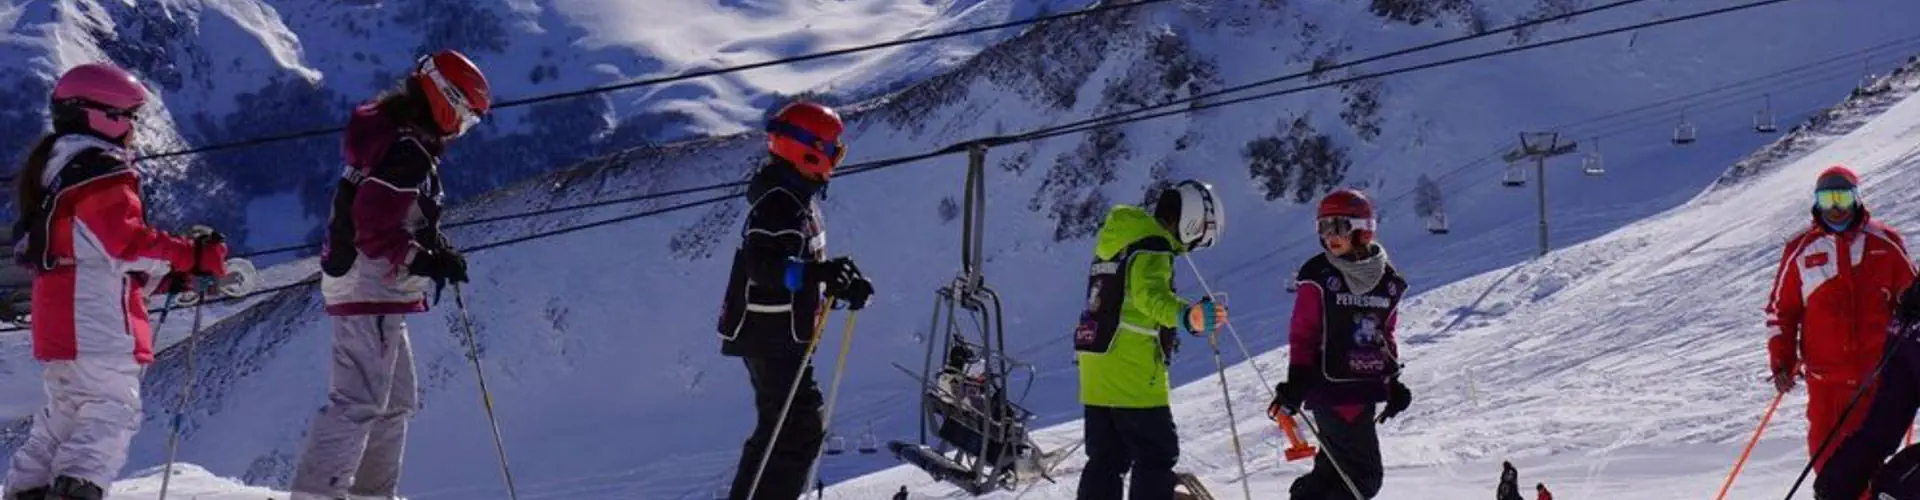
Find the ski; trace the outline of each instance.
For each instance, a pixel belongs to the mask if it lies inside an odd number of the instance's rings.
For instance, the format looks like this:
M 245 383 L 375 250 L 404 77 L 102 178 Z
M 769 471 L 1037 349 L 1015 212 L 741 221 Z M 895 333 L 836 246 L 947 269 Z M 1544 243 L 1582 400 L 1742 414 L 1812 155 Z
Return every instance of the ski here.
M 1174 497 L 1177 500 L 1211 500 L 1215 499 L 1195 475 L 1189 472 L 1177 472 L 1176 477 L 1179 484 L 1185 488 L 1185 491 L 1176 491 Z

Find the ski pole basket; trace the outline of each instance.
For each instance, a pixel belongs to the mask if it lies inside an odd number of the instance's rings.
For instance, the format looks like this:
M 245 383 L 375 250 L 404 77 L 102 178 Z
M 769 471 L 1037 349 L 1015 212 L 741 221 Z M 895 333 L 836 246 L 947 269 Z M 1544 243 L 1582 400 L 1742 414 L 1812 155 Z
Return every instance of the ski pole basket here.
M 981 271 L 983 256 L 984 186 L 985 145 L 971 144 L 965 190 L 962 252 L 963 270 L 957 278 L 937 291 L 923 365 L 919 373 L 895 364 L 921 385 L 921 418 L 918 442 L 890 441 L 886 448 L 900 459 L 975 496 L 998 490 L 1009 490 L 1045 476 L 1046 465 L 1053 460 L 1029 437 L 1034 413 L 1021 405 L 1038 374 L 1032 365 L 1008 355 L 1000 297 L 984 281 Z M 1025 388 L 1016 396 L 1008 389 L 1014 373 L 1026 371 Z

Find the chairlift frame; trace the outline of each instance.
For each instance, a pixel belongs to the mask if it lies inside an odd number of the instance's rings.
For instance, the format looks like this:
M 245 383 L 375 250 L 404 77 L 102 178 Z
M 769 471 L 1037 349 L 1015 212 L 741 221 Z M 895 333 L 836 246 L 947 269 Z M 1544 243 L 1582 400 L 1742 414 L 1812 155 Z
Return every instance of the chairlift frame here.
M 1681 119 L 1678 125 L 1676 125 L 1672 142 L 1677 145 L 1686 145 L 1691 144 L 1697 141 L 1697 128 L 1687 121 L 1684 109 L 1681 114 Z
M 1427 217 L 1427 230 L 1432 234 L 1441 235 L 1450 234 L 1450 229 L 1449 224 L 1445 212 L 1437 211 Z
M 1754 120 L 1754 129 L 1756 133 L 1775 133 L 1778 129 L 1776 119 L 1777 118 L 1771 107 L 1770 93 L 1765 96 L 1765 104 L 1760 112 L 1756 113 Z
M 1526 169 L 1517 163 L 1509 163 L 1506 165 L 1506 170 L 1503 176 L 1502 185 L 1509 187 L 1522 187 L 1526 185 L 1527 180 Z
M 896 457 L 977 497 L 997 490 L 1009 491 L 1038 477 L 1053 481 L 1046 473 L 1046 463 L 1054 459 L 1032 440 L 1029 427 L 1036 414 L 1022 405 L 1038 375 L 1034 365 L 1009 356 L 1004 331 L 1004 318 L 999 294 L 986 284 L 982 274 L 985 207 L 985 144 L 970 144 L 963 208 L 962 249 L 963 271 L 951 283 L 937 290 L 921 372 L 894 365 L 922 384 L 918 442 L 889 441 L 886 446 Z M 1015 399 L 1008 385 L 1016 371 L 1027 372 L 1026 386 Z M 960 384 L 973 393 L 958 393 Z
M 1583 155 L 1582 156 L 1582 171 L 1585 175 L 1592 176 L 1600 176 L 1606 173 L 1604 161 L 1604 157 L 1600 151 L 1598 143 L 1598 138 L 1593 139 L 1593 150 Z

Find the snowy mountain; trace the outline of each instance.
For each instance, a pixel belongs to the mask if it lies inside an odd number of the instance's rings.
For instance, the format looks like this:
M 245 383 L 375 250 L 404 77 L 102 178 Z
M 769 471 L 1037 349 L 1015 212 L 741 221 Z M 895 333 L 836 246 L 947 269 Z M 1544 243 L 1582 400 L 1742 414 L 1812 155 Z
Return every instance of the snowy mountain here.
M 0 142 L 9 149 L 0 160 L 12 166 L 45 125 L 43 98 L 61 70 L 85 62 L 111 60 L 136 72 L 158 93 L 141 132 L 145 151 L 156 153 L 339 126 L 353 104 L 391 87 L 419 53 L 447 47 L 464 51 L 488 72 L 497 97 L 506 100 L 775 59 L 1002 22 L 1080 7 L 1082 0 L 777 1 L 721 2 L 670 0 L 631 2 L 590 0 L 380 1 L 241 0 L 11 0 L 0 9 Z M 450 157 L 447 181 L 455 198 L 467 197 L 619 148 L 713 134 L 733 134 L 756 127 L 765 108 L 788 96 L 810 92 L 831 100 L 858 100 L 908 85 L 963 61 L 983 47 L 1019 32 L 1008 29 L 923 44 L 500 110 Z M 169 224 L 210 221 L 247 246 L 264 249 L 315 240 L 339 161 L 336 135 L 150 162 L 159 197 L 155 217 Z
M 1738 176 L 1727 168 L 1781 136 L 1753 133 L 1750 119 L 1768 93 L 1784 129 L 1834 105 L 1860 82 L 1863 66 L 1885 71 L 1920 47 L 1907 24 L 1920 5 L 1891 2 L 1795 2 L 1352 85 L 996 149 L 989 154 L 986 277 L 1006 297 L 1008 334 L 1017 351 L 1041 370 L 1028 402 L 1048 425 L 1070 423 L 1080 414 L 1065 333 L 1081 302 L 1091 225 L 1109 203 L 1138 201 L 1156 181 L 1196 176 L 1215 182 L 1231 215 L 1220 246 L 1193 257 L 1214 288 L 1231 293 L 1237 324 L 1256 353 L 1275 349 L 1290 300 L 1281 287 L 1292 267 L 1314 252 L 1306 201 L 1334 185 L 1365 185 L 1387 211 L 1383 236 L 1422 297 L 1405 337 L 1429 342 L 1409 356 L 1423 374 L 1457 373 L 1469 349 L 1441 350 L 1470 332 L 1562 330 L 1518 314 L 1484 319 L 1498 309 L 1441 286 L 1513 265 L 1534 254 L 1534 190 L 1502 187 L 1503 165 L 1478 160 L 1510 147 L 1515 132 L 1559 125 L 1571 138 L 1603 137 L 1607 176 L 1583 177 L 1572 159 L 1556 159 L 1547 180 L 1556 249 L 1587 241 L 1689 202 L 1718 181 L 1728 194 L 1800 168 L 1757 164 Z M 718 356 L 711 324 L 743 204 L 735 202 L 476 252 L 469 298 L 478 347 L 522 496 L 539 497 L 673 498 L 705 496 L 728 475 L 753 418 L 739 362 Z M 1565 6 L 1565 2 L 1487 1 L 1429 16 L 1377 7 L 1428 3 L 1298 1 L 1185 2 L 1057 23 L 1014 37 L 923 83 L 854 107 L 850 162 L 924 152 L 970 138 L 1030 130 L 1449 37 Z M 270 297 L 162 354 L 148 376 L 149 413 L 128 471 L 146 470 L 163 458 L 169 409 L 188 374 L 198 377 L 179 456 L 217 475 L 273 488 L 285 485 L 308 419 L 322 402 L 328 329 L 311 288 Z M 956 273 L 958 232 L 950 205 L 958 199 L 961 158 L 951 156 L 836 180 L 825 203 L 831 253 L 854 255 L 881 291 L 859 322 L 836 413 L 835 431 L 854 441 L 870 426 L 881 440 L 908 437 L 916 420 L 917 384 L 888 365 L 919 366 L 931 292 Z M 425 405 L 414 423 L 404 489 L 412 499 L 503 497 L 460 323 L 449 301 L 411 322 Z M 472 199 L 454 218 L 483 217 L 742 179 L 760 156 L 757 136 L 742 135 L 622 150 Z M 1455 437 L 1483 412 L 1441 414 L 1429 405 L 1459 387 L 1421 379 L 1416 409 L 1402 425 L 1436 437 L 1398 441 L 1390 453 L 1465 467 L 1508 456 L 1594 449 L 1591 441 L 1624 434 L 1566 437 L 1549 421 L 1510 443 Z M 1652 1 L 1575 20 L 1329 75 L 1358 74 L 1735 4 Z M 1231 474 L 1220 425 L 1190 424 L 1216 386 L 1204 347 L 1188 346 L 1173 366 L 1182 399 L 1181 419 L 1192 457 L 1212 474 Z M 463 245 L 481 244 L 677 204 L 697 195 L 476 226 L 454 234 Z M 1515 356 L 1487 361 L 1515 373 L 1477 375 L 1506 384 L 1594 383 Z M 1453 232 L 1429 236 L 1408 197 L 1424 175 L 1439 187 Z M 894 465 L 890 457 L 849 454 L 826 461 L 820 475 L 833 484 Z M 1868 119 L 1879 108 L 1865 104 L 1802 130 L 1810 148 L 1835 127 Z M 1744 417 L 1684 442 L 1719 450 L 1748 426 Z M 893 489 L 925 477 L 896 471 L 847 486 Z M 1682 148 L 1667 142 L 1683 109 L 1701 141 Z M 1530 397 L 1514 406 L 1532 416 L 1577 408 Z M 1264 389 L 1236 370 L 1236 401 L 1262 401 Z M 1431 321 L 1465 311 L 1494 325 L 1448 328 Z M 1476 333 L 1479 350 L 1521 345 L 1511 336 Z M 1796 189 L 1763 206 L 1797 207 L 1805 197 Z M 1706 349 L 1747 349 L 1731 333 Z M 836 325 L 819 352 L 839 352 Z M 1075 433 L 1069 424 L 1048 432 L 1051 442 Z M 1251 419 L 1240 427 L 1250 440 L 1261 427 Z M 1616 348 L 1583 335 L 1585 349 Z M 1524 288 L 1500 297 L 1529 298 L 1538 289 Z M 1198 290 L 1183 269 L 1181 290 Z M 1612 384 L 1654 384 L 1650 376 Z M 187 345 L 199 358 L 189 370 Z

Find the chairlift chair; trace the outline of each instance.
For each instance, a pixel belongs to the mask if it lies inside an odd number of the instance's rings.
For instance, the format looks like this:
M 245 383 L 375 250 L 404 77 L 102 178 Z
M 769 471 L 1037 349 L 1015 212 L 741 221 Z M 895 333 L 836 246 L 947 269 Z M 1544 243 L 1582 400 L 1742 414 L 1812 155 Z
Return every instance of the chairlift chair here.
M 1766 105 L 1755 116 L 1753 129 L 1758 133 L 1773 133 L 1777 131 L 1776 118 L 1771 108 L 1770 99 L 1770 93 L 1766 97 Z
M 858 453 L 868 455 L 878 453 L 879 447 L 876 436 L 872 431 L 870 426 L 862 437 L 857 449 Z
M 1516 164 L 1509 164 L 1503 177 L 1502 184 L 1509 187 L 1520 187 L 1526 185 L 1526 173 L 1524 168 Z
M 1438 235 L 1448 234 L 1450 230 L 1446 216 L 1444 213 L 1437 212 L 1429 216 L 1427 223 L 1427 229 L 1430 233 Z
M 1697 138 L 1697 131 L 1694 125 L 1683 121 L 1676 127 L 1672 142 L 1677 145 L 1686 145 L 1694 143 Z
M 985 281 L 983 274 L 985 200 L 984 145 L 970 149 L 963 210 L 962 271 L 952 282 L 936 291 L 934 308 L 921 372 L 894 365 L 921 384 L 920 427 L 917 441 L 888 441 L 886 448 L 899 459 L 976 497 L 998 490 L 1012 491 L 1040 479 L 1052 480 L 1046 473 L 1066 452 L 1043 450 L 1029 435 L 1035 414 L 1022 405 L 1038 376 L 1033 364 L 1013 358 L 1008 352 L 1000 297 Z M 1011 390 L 1016 372 L 1025 372 L 1025 388 L 1016 395 Z
M 829 438 L 827 447 L 825 451 L 825 455 L 835 456 L 844 454 L 846 450 L 846 439 L 842 436 L 834 435 Z
M 1600 176 L 1605 174 L 1604 158 L 1601 153 L 1596 139 L 1594 142 L 1594 147 L 1593 151 L 1587 153 L 1582 156 L 1582 169 L 1583 173 L 1589 176 Z

